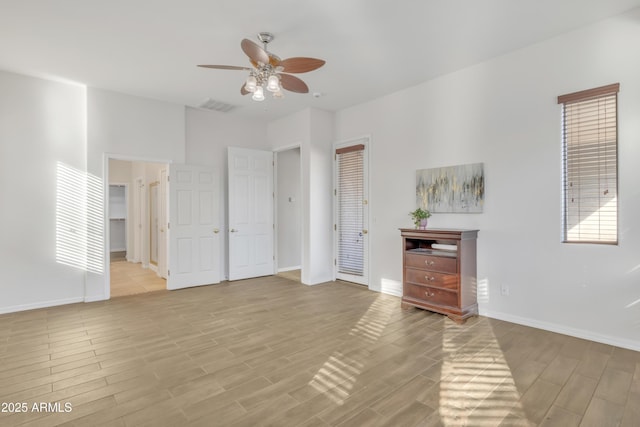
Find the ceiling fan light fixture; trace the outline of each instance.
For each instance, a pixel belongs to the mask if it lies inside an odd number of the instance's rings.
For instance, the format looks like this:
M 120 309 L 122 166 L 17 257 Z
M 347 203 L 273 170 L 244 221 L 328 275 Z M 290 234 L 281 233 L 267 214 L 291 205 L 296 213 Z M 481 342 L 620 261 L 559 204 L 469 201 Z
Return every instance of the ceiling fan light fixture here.
M 247 78 L 247 79 L 245 83 L 245 89 L 246 91 L 251 93 L 255 92 L 258 86 L 257 85 L 257 80 L 255 76 L 251 75 Z
M 284 98 L 283 90 L 298 93 L 308 93 L 309 89 L 305 82 L 292 74 L 311 72 L 326 64 L 324 60 L 307 57 L 291 57 L 283 60 L 276 55 L 267 51 L 267 46 L 274 38 L 272 33 L 263 32 L 258 34 L 258 38 L 263 45 L 262 47 L 248 39 L 243 39 L 240 44 L 241 49 L 248 57 L 250 66 L 216 65 L 197 65 L 205 68 L 227 70 L 239 70 L 250 72 L 240 89 L 240 95 L 253 94 L 252 99 L 256 101 L 263 101 L 265 97 L 265 91 L 271 92 L 274 98 Z
M 264 92 L 262 87 L 260 86 L 258 86 L 255 88 L 255 92 L 254 90 L 252 98 L 255 101 L 264 101 L 265 97 L 264 96 Z
M 268 77 L 267 86 L 267 90 L 274 93 L 280 91 L 280 84 L 278 76 L 274 74 L 273 74 Z

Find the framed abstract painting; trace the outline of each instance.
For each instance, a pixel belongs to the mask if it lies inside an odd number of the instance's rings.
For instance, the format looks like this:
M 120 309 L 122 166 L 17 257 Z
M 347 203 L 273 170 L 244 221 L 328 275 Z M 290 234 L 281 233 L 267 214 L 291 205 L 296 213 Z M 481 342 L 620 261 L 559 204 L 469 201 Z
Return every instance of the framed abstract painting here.
M 416 205 L 433 213 L 479 213 L 483 212 L 484 196 L 484 170 L 483 163 L 471 164 L 418 170 L 416 171 Z

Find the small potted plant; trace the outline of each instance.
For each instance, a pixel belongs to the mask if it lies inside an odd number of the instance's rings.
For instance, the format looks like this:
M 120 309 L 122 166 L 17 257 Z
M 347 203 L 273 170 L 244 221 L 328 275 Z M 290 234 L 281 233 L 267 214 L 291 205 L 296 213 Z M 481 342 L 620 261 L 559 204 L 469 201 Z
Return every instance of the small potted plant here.
M 423 209 L 419 207 L 415 210 L 409 213 L 409 214 L 414 222 L 416 229 L 426 229 L 427 224 L 427 220 L 432 214 L 427 210 Z

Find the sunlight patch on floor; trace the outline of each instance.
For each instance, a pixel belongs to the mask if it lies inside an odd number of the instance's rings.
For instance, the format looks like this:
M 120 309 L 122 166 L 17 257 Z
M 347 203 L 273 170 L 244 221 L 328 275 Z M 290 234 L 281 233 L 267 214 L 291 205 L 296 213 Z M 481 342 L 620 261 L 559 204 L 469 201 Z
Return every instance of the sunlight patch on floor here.
M 526 417 L 520 401 L 521 397 L 517 389 L 510 369 L 495 336 L 488 325 L 476 325 L 466 331 L 460 331 L 465 327 L 447 321 L 443 337 L 443 349 L 445 353 L 442 364 L 439 412 L 444 426 L 457 425 L 490 426 L 500 425 L 506 417 L 524 421 Z
M 327 396 L 338 405 L 342 405 L 349 396 L 358 376 L 364 369 L 363 363 L 336 350 L 317 372 L 308 384 Z M 387 303 L 383 302 L 382 297 L 378 297 L 350 331 L 349 335 L 352 339 L 361 340 L 368 344 L 373 344 L 378 340 L 387 324 L 392 312 L 392 307 Z
M 350 358 L 339 352 L 334 352 L 314 376 L 309 384 L 317 390 L 326 395 L 337 404 L 342 404 L 349 395 L 358 374 L 360 374 L 363 365 L 355 359 Z

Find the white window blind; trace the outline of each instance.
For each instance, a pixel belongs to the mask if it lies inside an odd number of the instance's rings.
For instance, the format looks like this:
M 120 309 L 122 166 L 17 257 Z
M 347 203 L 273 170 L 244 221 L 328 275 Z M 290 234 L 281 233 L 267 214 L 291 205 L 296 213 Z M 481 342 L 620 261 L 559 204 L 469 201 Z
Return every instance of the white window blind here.
M 364 144 L 336 149 L 336 157 L 338 173 L 337 198 L 337 217 L 338 244 L 337 265 L 339 273 L 363 276 L 364 254 L 363 224 L 364 212 L 363 202 L 364 198 Z
M 619 90 L 619 84 L 614 84 L 558 97 L 558 103 L 563 105 L 563 229 L 565 242 L 598 243 L 617 243 L 617 108 L 617 94 Z

